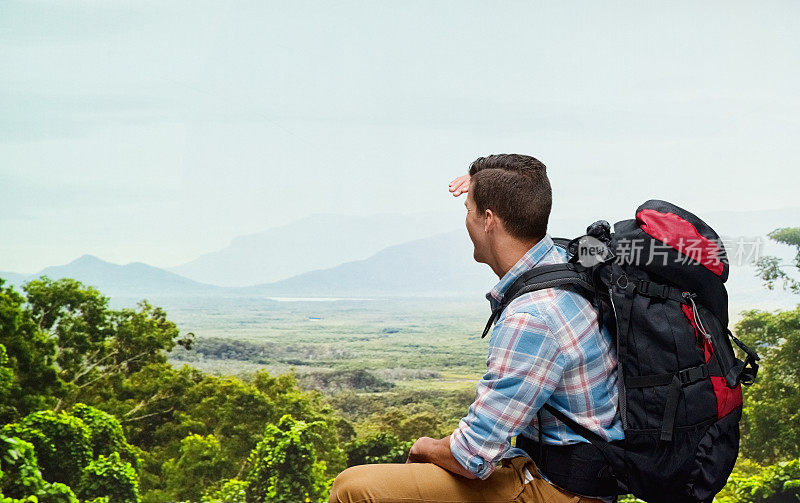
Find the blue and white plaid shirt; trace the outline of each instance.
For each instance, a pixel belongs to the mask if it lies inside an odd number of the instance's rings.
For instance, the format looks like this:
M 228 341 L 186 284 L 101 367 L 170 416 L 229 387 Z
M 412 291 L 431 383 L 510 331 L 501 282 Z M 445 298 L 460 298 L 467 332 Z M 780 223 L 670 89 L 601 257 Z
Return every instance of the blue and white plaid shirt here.
M 569 285 L 527 293 L 512 301 L 500 316 L 491 335 L 486 373 L 477 385 L 476 400 L 451 436 L 450 445 L 454 457 L 468 470 L 483 480 L 490 476 L 501 459 L 526 454 L 511 446 L 511 437 L 521 434 L 534 439 L 538 438 L 537 412 L 546 402 L 609 441 L 624 438 L 618 407 L 616 356 L 608 331 L 598 327 L 597 312 L 590 303 Z M 538 265 L 566 262 L 566 253 L 547 235 L 519 260 L 487 295 L 493 310 L 500 304 L 506 291 L 521 274 Z M 547 444 L 568 444 L 587 441 L 542 409 L 542 439 Z

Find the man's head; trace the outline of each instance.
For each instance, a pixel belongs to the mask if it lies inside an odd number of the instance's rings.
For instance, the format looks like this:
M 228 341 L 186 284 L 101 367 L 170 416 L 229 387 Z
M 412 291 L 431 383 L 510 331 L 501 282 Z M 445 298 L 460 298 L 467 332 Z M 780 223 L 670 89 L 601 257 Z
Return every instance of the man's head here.
M 474 256 L 476 261 L 489 264 L 497 272 L 504 267 L 502 263 L 513 259 L 519 249 L 526 251 L 545 235 L 552 203 L 552 196 L 545 165 L 531 156 L 512 154 L 502 154 L 479 158 L 471 164 L 469 171 L 470 183 L 466 204 L 467 208 L 466 227 L 475 247 Z

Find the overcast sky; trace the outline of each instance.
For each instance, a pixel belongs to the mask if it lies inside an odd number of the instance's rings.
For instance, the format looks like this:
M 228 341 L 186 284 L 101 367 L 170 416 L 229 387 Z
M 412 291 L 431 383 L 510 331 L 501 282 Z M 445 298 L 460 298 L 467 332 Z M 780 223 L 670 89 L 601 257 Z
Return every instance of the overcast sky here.
M 234 236 L 261 231 L 313 213 L 369 214 L 434 210 L 453 213 L 453 227 L 462 226 L 463 206 L 446 192 L 447 183 L 479 155 L 504 152 L 530 153 L 549 165 L 556 216 L 626 218 L 638 204 L 651 197 L 666 198 L 693 211 L 750 210 L 797 206 L 800 151 L 800 3 L 793 1 L 749 2 L 475 2 L 397 1 L 165 2 L 0 0 L 0 271 L 33 272 L 89 252 L 114 262 L 140 261 L 170 267 L 226 245 Z

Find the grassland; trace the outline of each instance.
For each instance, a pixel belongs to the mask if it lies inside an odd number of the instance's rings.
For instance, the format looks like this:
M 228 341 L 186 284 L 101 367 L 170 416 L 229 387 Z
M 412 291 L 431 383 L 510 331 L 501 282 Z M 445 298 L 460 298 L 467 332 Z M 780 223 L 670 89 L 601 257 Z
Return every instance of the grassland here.
M 160 303 L 184 333 L 195 333 L 195 342 L 189 351 L 177 346 L 169 360 L 176 365 L 187 364 L 208 372 L 244 376 L 265 368 L 272 373 L 295 372 L 302 387 L 321 391 L 361 435 L 389 429 L 403 438 L 450 433 L 474 398 L 475 384 L 485 370 L 487 341 L 480 338 L 489 310 L 488 301 L 479 297 L 471 300 L 445 299 L 372 299 L 313 301 L 280 301 L 252 298 L 210 299 L 174 299 Z

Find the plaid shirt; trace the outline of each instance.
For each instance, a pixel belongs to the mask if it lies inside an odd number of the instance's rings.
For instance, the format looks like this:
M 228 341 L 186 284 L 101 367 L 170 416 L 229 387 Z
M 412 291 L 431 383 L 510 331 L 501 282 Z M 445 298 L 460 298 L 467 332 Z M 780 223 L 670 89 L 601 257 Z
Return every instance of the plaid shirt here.
M 609 441 L 625 438 L 618 412 L 616 357 L 607 329 L 599 329 L 596 311 L 589 302 L 568 285 L 527 293 L 512 301 L 500 316 L 491 335 L 486 373 L 477 385 L 476 399 L 451 436 L 450 445 L 454 457 L 467 469 L 482 479 L 489 477 L 500 459 L 526 454 L 521 450 L 511 447 L 511 437 L 521 434 L 534 439 L 538 438 L 537 412 L 546 402 Z M 565 252 L 547 235 L 521 258 L 486 296 L 493 309 L 500 304 L 506 291 L 521 274 L 538 265 L 565 262 Z M 542 438 L 546 444 L 568 444 L 587 441 L 542 409 Z

